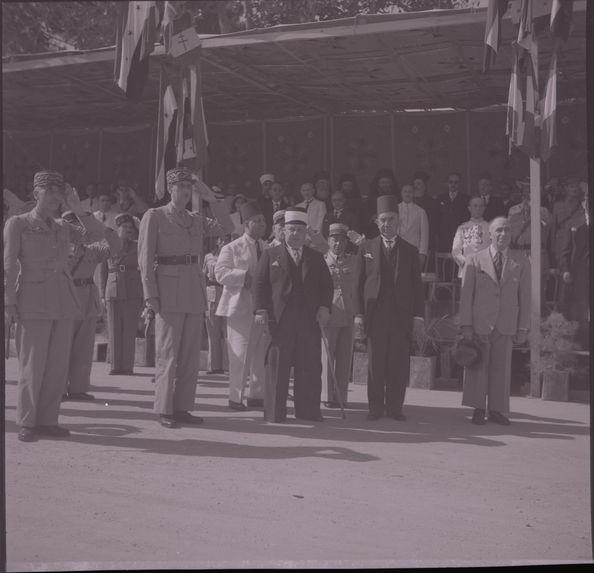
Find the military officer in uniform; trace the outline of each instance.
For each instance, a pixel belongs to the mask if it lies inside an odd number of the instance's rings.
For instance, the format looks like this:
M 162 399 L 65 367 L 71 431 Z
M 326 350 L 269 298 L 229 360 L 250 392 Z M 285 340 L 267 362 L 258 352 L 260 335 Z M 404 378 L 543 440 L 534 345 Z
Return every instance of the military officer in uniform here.
M 341 223 L 332 223 L 329 227 L 329 235 L 328 240 L 329 250 L 324 257 L 328 266 L 333 281 L 334 289 L 332 308 L 328 325 L 325 330 L 327 337 L 330 355 L 326 352 L 325 346 L 322 346 L 322 374 L 323 392 L 326 396 L 325 406 L 331 408 L 338 408 L 341 402 L 347 404 L 348 383 L 350 372 L 353 352 L 354 316 L 354 292 L 356 265 L 356 256 L 345 251 L 349 242 L 347 235 L 349 227 Z M 336 395 L 329 368 L 330 360 L 333 365 L 341 401 Z
M 104 227 L 93 217 L 86 214 L 74 189 L 65 184 L 61 174 L 54 171 L 42 171 L 35 174 L 33 194 L 36 204 L 32 211 L 12 217 L 7 221 L 4 231 L 5 313 L 6 322 L 16 321 L 16 341 L 19 365 L 16 420 L 19 430 L 18 439 L 26 442 L 33 441 L 37 435 L 64 437 L 69 435 L 68 429 L 58 426 L 59 409 L 67 378 L 74 321 L 80 314 L 80 304 L 74 283 L 68 269 L 69 243 L 91 243 L 104 239 Z M 83 229 L 54 218 L 63 202 L 78 217 Z
M 81 313 L 75 321 L 74 326 L 66 391 L 63 398 L 67 400 L 91 400 L 95 397 L 88 393 L 91 383 L 90 379 L 96 330 L 97 318 L 101 315 L 102 309 L 99 291 L 93 279 L 96 268 L 121 248 L 121 240 L 111 228 L 105 227 L 105 241 L 94 243 L 90 245 L 78 244 L 72 244 L 69 260 L 69 270 L 77 290 L 77 294 L 81 305 Z M 79 220 L 71 210 L 62 214 L 62 220 L 70 224 L 81 227 Z M 86 214 L 92 216 L 91 211 Z
M 134 365 L 136 332 L 143 305 L 143 293 L 138 262 L 138 253 L 137 230 L 135 217 L 127 213 L 121 213 L 116 216 L 115 221 L 117 232 L 122 244 L 121 248 L 117 253 L 113 253 L 102 270 L 101 284 L 103 289 L 103 296 L 107 309 L 111 367 L 110 374 L 132 374 Z
M 185 207 L 191 199 L 195 176 L 187 168 L 179 167 L 166 172 L 167 188 L 171 198 L 167 205 L 147 210 L 141 222 L 138 249 L 138 257 L 145 302 L 155 313 L 156 370 L 155 375 L 155 410 L 162 426 L 170 428 L 177 427 L 178 423 L 199 424 L 203 422 L 202 418 L 189 414 L 194 407 L 197 378 L 200 364 L 200 346 L 206 302 L 204 279 L 201 262 L 203 237 L 231 234 L 233 225 L 224 201 L 219 201 L 213 191 L 196 178 L 197 189 L 202 199 L 208 202 L 215 219 L 208 218 L 196 212 L 189 212 Z

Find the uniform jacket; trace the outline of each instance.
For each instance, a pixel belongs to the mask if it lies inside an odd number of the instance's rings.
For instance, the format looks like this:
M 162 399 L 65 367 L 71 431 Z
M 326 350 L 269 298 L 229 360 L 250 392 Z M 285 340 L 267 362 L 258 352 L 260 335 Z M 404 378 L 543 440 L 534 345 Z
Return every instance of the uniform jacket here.
M 585 223 L 577 227 L 571 227 L 570 232 L 566 237 L 564 242 L 560 250 L 561 255 L 559 268 L 561 272 L 571 272 L 574 281 L 581 279 L 587 282 L 589 277 L 588 266 L 589 268 L 589 226 Z
M 355 255 L 347 253 L 341 255 L 340 259 L 336 258 L 333 253 L 329 252 L 324 257 L 332 278 L 334 291 L 332 304 L 331 317 L 328 327 L 339 327 L 348 326 L 353 323 L 354 313 L 355 278 L 356 268 L 356 259 Z
M 252 291 L 253 283 L 251 289 L 244 288 L 245 276 L 249 270 L 254 279 L 257 263 L 255 248 L 245 234 L 222 247 L 215 266 L 215 277 L 218 282 L 223 285 L 223 291 L 218 306 L 216 314 L 225 317 L 242 314 L 250 315 L 254 312 Z M 266 242 L 259 240 L 260 248 L 264 251 Z
M 429 225 L 427 215 L 423 208 L 413 202 L 409 203 L 402 202 L 398 204 L 399 224 L 399 228 L 398 232 L 399 236 L 417 248 L 420 254 L 427 255 L 429 242 Z
M 104 287 L 104 292 L 103 296 L 106 301 L 121 300 L 143 299 L 143 291 L 140 273 L 138 266 L 138 241 L 124 241 L 121 249 L 115 254 L 108 259 L 107 264 L 102 268 L 103 276 L 101 283 Z M 136 266 L 138 270 L 127 269 L 121 271 L 120 266 L 131 267 Z M 110 269 L 116 272 L 109 272 Z
M 297 206 L 307 209 L 308 223 L 308 227 L 313 230 L 322 233 L 323 224 L 327 209 L 325 202 L 315 198 L 313 198 L 309 204 L 305 201 L 298 203 Z
M 571 228 L 578 228 L 585 223 L 585 212 L 581 203 L 571 204 L 564 200 L 555 202 L 552 210 L 551 235 L 551 252 L 553 259 L 553 265 L 560 265 L 561 250 L 570 238 Z
M 68 266 L 70 243 L 92 243 L 103 239 L 105 229 L 93 216 L 81 217 L 84 229 L 60 220 L 51 220 L 49 227 L 38 215 L 35 209 L 27 213 L 11 217 L 6 223 L 4 230 L 5 305 L 17 305 L 19 317 L 26 319 L 74 319 L 79 317 L 81 309 L 76 287 L 73 282 Z
M 462 281 L 460 305 L 460 326 L 471 326 L 477 334 L 488 335 L 496 328 L 503 335 L 515 335 L 518 329 L 530 329 L 531 274 L 529 260 L 521 254 L 510 249 L 503 265 L 501 280 L 497 281 L 490 247 L 469 256 L 465 266 Z
M 399 237 L 393 249 L 397 249 L 395 271 L 393 279 L 398 298 L 396 301 L 399 312 L 404 321 L 404 327 L 412 332 L 413 317 L 424 317 L 424 292 L 419 264 L 418 250 Z M 355 299 L 355 314 L 365 316 L 367 322 L 374 320 L 374 311 L 380 291 L 381 273 L 381 260 L 382 236 L 361 243 L 357 257 L 357 269 Z
M 148 210 L 141 221 L 138 245 L 138 260 L 145 299 L 159 297 L 161 310 L 170 312 L 203 313 L 206 308 L 205 284 L 201 264 L 159 265 L 156 261 L 156 256 L 196 256 L 200 261 L 202 254 L 204 236 L 217 236 L 229 234 L 233 231 L 233 224 L 224 204 L 220 202 L 209 204 L 216 219 L 210 219 L 196 212 L 188 213 L 187 224 L 182 224 L 177 218 L 172 203 Z
M 439 215 L 437 225 L 437 251 L 442 252 L 449 252 L 456 232 L 459 226 L 467 220 L 469 215 L 467 208 L 470 196 L 458 191 L 452 202 L 449 192 L 442 193 L 438 198 L 439 208 Z
M 265 249 L 258 264 L 254 285 L 254 310 L 267 310 L 269 318 L 278 324 L 281 320 L 289 296 L 293 287 L 289 269 L 289 254 L 285 245 Z M 333 285 L 329 270 L 322 255 L 304 245 L 301 264 L 304 294 L 306 302 L 303 310 L 313 321 L 319 308 L 323 306 L 332 309 Z

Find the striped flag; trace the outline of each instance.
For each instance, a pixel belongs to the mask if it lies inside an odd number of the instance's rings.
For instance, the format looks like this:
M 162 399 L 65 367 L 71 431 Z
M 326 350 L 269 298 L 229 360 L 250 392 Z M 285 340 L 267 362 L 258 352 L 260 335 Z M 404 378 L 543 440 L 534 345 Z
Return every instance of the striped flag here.
M 567 40 L 571 30 L 573 10 L 573 0 L 553 0 L 551 9 L 550 22 L 550 30 L 555 36 L 563 40 Z
M 189 68 L 185 68 L 182 73 L 181 84 L 181 109 L 177 119 L 177 142 L 176 147 L 177 163 L 181 164 L 186 160 L 192 159 L 196 158 L 196 152 L 194 143 L 193 124 L 192 122 L 189 77 Z
M 153 51 L 157 35 L 157 28 L 159 16 L 155 1 L 132 1 L 118 3 L 119 12 L 117 22 L 115 71 L 114 72 L 116 83 L 129 99 L 139 100 L 148 77 L 149 67 L 149 56 Z
M 542 104 L 542 112 L 540 136 L 540 156 L 543 161 L 547 161 L 551 155 L 553 147 L 556 145 L 556 118 L 557 96 L 557 58 L 558 44 L 556 41 L 552 54 L 544 98 Z
M 166 171 L 176 166 L 176 155 L 175 150 L 177 123 L 178 106 L 174 91 L 172 86 L 169 82 L 164 69 L 161 69 L 160 84 L 160 93 L 158 117 L 157 134 L 156 166 L 155 173 L 155 194 L 158 199 L 164 198 L 166 187 Z
M 498 51 L 500 43 L 501 27 L 501 20 L 503 15 L 506 11 L 508 6 L 508 0 L 489 0 L 484 43 L 485 41 L 483 68 L 483 72 L 487 72 L 495 61 L 495 57 Z
M 191 120 L 193 128 L 194 141 L 196 156 L 197 168 L 200 169 L 204 168 L 207 162 L 208 136 L 202 94 L 202 85 L 200 59 L 198 56 L 197 62 L 190 66 L 190 84 L 191 106 Z

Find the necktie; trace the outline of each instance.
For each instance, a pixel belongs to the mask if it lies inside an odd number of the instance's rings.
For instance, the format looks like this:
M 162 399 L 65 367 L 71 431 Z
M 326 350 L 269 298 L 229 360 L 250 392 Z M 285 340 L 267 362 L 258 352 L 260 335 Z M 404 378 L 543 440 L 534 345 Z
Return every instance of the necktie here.
M 488 196 L 484 195 L 486 196 L 483 196 L 483 199 L 485 206 L 488 205 Z
M 102 221 L 105 225 L 106 219 L 107 218 L 105 213 L 102 213 Z
M 259 260 L 261 256 L 262 252 L 262 250 L 259 242 L 257 239 L 256 244 L 256 248 L 257 260 Z
M 388 253 L 391 253 L 392 249 L 394 245 L 395 239 L 387 239 L 386 238 L 385 243 Z
M 501 279 L 502 267 L 502 253 L 498 250 L 495 255 L 494 261 L 494 265 L 497 278 L 499 280 Z
M 310 204 L 312 201 L 313 200 L 309 200 L 307 201 L 306 202 L 306 212 L 308 211 Z
M 336 218 L 340 218 L 342 211 L 343 210 L 336 210 L 335 209 L 334 214 Z
M 299 250 L 295 249 L 292 249 L 293 258 L 296 265 L 298 266 L 300 262 L 300 254 Z

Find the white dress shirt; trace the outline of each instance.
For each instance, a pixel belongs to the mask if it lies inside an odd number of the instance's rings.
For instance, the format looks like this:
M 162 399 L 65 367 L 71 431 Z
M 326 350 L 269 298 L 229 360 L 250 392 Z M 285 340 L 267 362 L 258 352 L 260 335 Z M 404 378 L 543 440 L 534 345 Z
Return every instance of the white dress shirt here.
M 427 216 L 425 210 L 413 202 L 407 203 L 403 201 L 398 205 L 399 223 L 399 236 L 417 248 L 420 254 L 427 255 L 428 251 L 429 231 L 429 225 Z
M 308 222 L 308 227 L 313 230 L 318 232 L 322 231 L 323 224 L 327 209 L 324 202 L 313 197 L 311 200 L 301 202 L 296 206 L 304 208 L 307 210 Z

